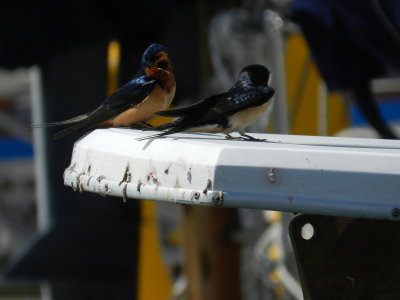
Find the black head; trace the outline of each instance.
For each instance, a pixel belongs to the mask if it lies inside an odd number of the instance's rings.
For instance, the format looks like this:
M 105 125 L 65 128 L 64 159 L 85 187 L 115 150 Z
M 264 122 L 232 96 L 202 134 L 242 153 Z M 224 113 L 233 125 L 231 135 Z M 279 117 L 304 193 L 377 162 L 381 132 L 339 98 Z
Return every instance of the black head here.
M 249 65 L 243 68 L 240 73 L 239 78 L 239 80 L 250 80 L 253 84 L 258 85 L 267 85 L 270 76 L 270 72 L 269 69 L 262 65 L 256 64 L 252 64 L 254 65 Z
M 169 65 L 168 52 L 167 48 L 159 44 L 152 44 L 147 48 L 143 54 L 141 64 L 142 62 L 142 67 L 145 68 L 150 67 L 156 64 L 158 68 L 164 69 L 168 69 Z

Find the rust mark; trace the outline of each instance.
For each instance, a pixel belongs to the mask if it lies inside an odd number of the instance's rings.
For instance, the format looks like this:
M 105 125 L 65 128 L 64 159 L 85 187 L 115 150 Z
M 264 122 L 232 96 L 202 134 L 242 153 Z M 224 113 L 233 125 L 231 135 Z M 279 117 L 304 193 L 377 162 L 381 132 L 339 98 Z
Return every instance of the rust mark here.
M 131 177 L 131 173 L 129 171 L 130 169 L 129 162 L 128 165 L 127 165 L 122 179 L 119 183 L 119 187 L 122 183 L 126 182 L 130 182 Z
M 158 188 L 161 184 L 157 177 L 158 176 L 155 176 L 151 171 L 147 176 L 147 182 L 151 184 L 155 184 L 157 187 Z
M 139 180 L 137 184 L 137 192 L 139 192 L 140 194 L 141 190 L 141 186 L 144 184 Z
M 82 178 L 81 178 L 84 174 L 84 172 L 79 174 L 78 175 L 76 179 L 76 189 L 73 190 L 80 192 L 81 194 L 84 190 L 84 186 L 82 180 Z
M 89 187 L 91 179 L 94 177 L 92 176 L 90 176 L 87 181 L 86 184 L 87 187 Z
M 191 184 L 192 178 L 191 168 L 190 167 L 187 173 L 187 179 L 190 184 Z
M 81 174 L 82 176 L 81 172 L 80 175 L 79 173 L 76 179 L 76 187 L 79 192 L 82 192 L 80 191 L 81 181 Z
M 169 165 L 168 166 L 164 171 L 164 172 L 167 176 L 169 174 L 169 170 L 171 166 L 171 164 Z
M 89 166 L 88 166 L 86 174 L 89 176 L 90 176 L 91 170 L 91 166 L 89 163 Z
M 123 203 L 126 203 L 127 201 L 127 197 L 128 199 L 127 194 L 127 189 L 128 183 L 126 183 L 123 188 L 122 191 L 123 199 Z
M 96 180 L 100 183 L 103 179 L 106 179 L 106 176 L 102 175 L 98 176 Z
M 208 179 L 207 182 L 206 187 L 203 191 L 203 194 L 207 194 L 208 190 L 212 188 L 212 183 L 211 179 Z
M 82 193 L 84 191 L 84 187 L 82 182 L 81 179 L 81 175 L 84 175 L 82 174 L 78 176 L 78 178 L 79 182 L 77 182 L 77 186 L 78 192 Z

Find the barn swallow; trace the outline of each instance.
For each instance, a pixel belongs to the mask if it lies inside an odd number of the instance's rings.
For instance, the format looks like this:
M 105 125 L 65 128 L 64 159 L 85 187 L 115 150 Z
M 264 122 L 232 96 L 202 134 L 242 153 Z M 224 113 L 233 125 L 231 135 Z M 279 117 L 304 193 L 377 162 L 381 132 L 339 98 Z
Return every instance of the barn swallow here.
M 155 135 L 139 138 L 139 140 L 151 139 L 185 131 L 190 132 L 195 132 L 224 133 L 227 139 L 236 139 L 229 134 L 235 131 L 239 132 L 242 139 L 253 140 L 260 140 L 244 133 L 244 129 L 259 119 L 264 112 L 272 107 L 270 100 L 275 91 L 267 84 L 271 73 L 265 66 L 255 64 L 246 66 L 242 69 L 236 82 L 227 92 L 211 96 L 197 103 L 187 107 L 173 110 L 160 111 L 155 114 L 170 117 L 178 117 L 174 121 L 158 126 L 152 127 L 151 130 L 166 130 L 166 131 Z
M 73 134 L 84 133 L 95 128 L 108 127 L 134 126 L 134 124 L 143 123 L 152 117 L 155 112 L 166 109 L 170 104 L 174 96 L 176 87 L 175 79 L 172 71 L 173 67 L 166 48 L 159 44 L 151 44 L 145 51 L 142 56 L 140 70 L 136 76 L 117 90 L 104 100 L 102 104 L 88 113 L 63 121 L 46 124 L 45 126 L 52 126 L 74 124 L 56 133 L 54 137 L 56 139 L 64 137 Z

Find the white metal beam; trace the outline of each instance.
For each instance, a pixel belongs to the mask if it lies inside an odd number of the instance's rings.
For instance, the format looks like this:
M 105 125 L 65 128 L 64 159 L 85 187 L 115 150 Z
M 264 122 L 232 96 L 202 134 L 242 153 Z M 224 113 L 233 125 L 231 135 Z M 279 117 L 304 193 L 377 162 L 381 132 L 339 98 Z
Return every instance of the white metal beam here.
M 280 135 L 252 134 L 260 138 L 267 138 L 268 142 L 254 142 L 238 140 L 225 140 L 223 135 L 209 134 L 176 134 L 169 137 L 154 140 L 145 147 L 147 141 L 138 141 L 136 138 L 153 133 L 124 129 L 104 129 L 96 130 L 79 140 L 74 146 L 71 164 L 64 172 L 64 184 L 80 191 L 88 191 L 106 195 L 164 201 L 184 204 L 276 210 L 345 216 L 396 219 L 400 219 L 400 141 L 388 140 Z

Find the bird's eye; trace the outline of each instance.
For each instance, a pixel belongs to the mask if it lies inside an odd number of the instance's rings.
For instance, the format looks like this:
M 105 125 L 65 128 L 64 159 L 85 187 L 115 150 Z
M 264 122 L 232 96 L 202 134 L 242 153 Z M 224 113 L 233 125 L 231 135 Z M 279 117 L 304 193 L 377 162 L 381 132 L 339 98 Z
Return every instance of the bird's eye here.
M 165 70 L 166 69 L 168 68 L 168 62 L 166 61 L 160 61 L 157 63 L 157 67 Z

